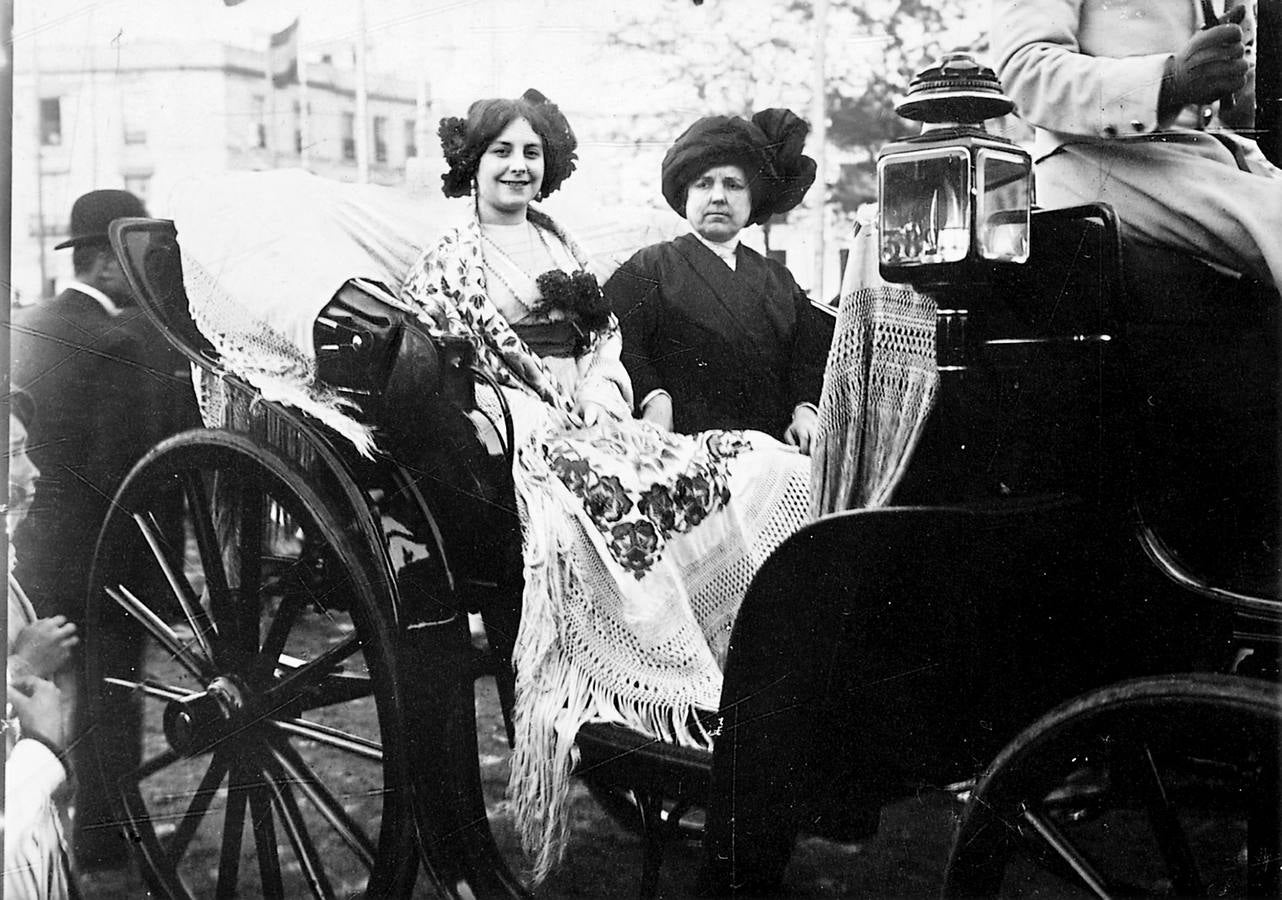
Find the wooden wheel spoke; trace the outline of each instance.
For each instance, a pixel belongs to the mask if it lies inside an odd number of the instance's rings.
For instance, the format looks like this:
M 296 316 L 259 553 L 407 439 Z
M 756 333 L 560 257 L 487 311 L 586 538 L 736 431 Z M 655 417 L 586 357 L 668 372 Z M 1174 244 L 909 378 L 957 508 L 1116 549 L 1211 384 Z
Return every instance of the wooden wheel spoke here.
M 146 761 L 136 768 L 118 777 L 118 784 L 123 788 L 131 788 L 136 786 L 143 780 L 153 775 L 178 761 L 181 757 L 171 749 L 166 750 Z
M 164 621 L 126 587 L 119 584 L 116 588 L 106 587 L 105 592 L 130 615 L 144 626 L 190 674 L 203 681 L 211 674 L 209 664 L 192 653 L 190 644 L 183 642 Z
M 303 608 L 304 602 L 298 595 L 290 593 L 283 597 L 264 638 L 261 653 L 263 659 L 268 662 L 278 659 L 283 651 L 289 635 Z
M 264 694 L 264 704 L 271 709 L 280 709 L 301 697 L 304 693 L 319 689 L 326 678 L 335 674 L 342 662 L 360 650 L 360 643 L 357 635 L 352 633 L 314 659 L 297 666 L 286 660 L 282 666 L 291 670 Z
M 266 499 L 256 479 L 248 478 L 240 483 L 236 492 L 238 519 L 238 541 L 240 549 L 238 571 L 238 587 L 242 603 L 238 610 L 242 615 L 245 633 L 250 631 L 247 613 L 253 612 L 252 630 L 256 648 L 257 639 L 257 603 L 244 603 L 258 597 L 262 576 L 262 555 L 264 551 L 264 520 L 268 513 Z M 248 632 L 239 637 L 247 646 L 250 639 Z
M 267 788 L 270 790 L 275 807 L 280 816 L 282 826 L 289 838 L 306 879 L 315 897 L 328 899 L 335 896 L 326 876 L 322 861 L 308 831 L 301 811 L 287 782 L 278 779 L 265 772 Z
M 1051 851 L 1070 868 L 1078 880 L 1099 899 L 1108 900 L 1114 895 L 1109 893 L 1104 881 L 1085 857 L 1048 818 L 1026 806 L 1022 810 L 1023 819 Z
M 328 675 L 313 691 L 309 692 L 303 699 L 300 710 L 304 712 L 373 696 L 373 685 L 371 679 L 365 676 L 343 673 Z
M 365 738 L 307 720 L 297 718 L 273 721 L 272 725 L 277 729 L 362 758 L 381 763 L 383 759 L 382 745 Z
M 341 804 L 321 782 L 295 749 L 280 736 L 269 742 L 268 748 L 275 762 L 288 782 L 298 787 L 358 857 L 368 871 L 374 869 L 375 847 L 360 825 L 354 821 Z
M 271 802 L 271 795 L 267 788 L 260 784 L 251 788 L 249 797 L 251 816 L 260 874 L 262 895 L 265 898 L 284 898 L 284 890 Z
M 221 850 L 216 895 L 219 899 L 236 897 L 237 892 L 241 845 L 243 837 L 244 819 L 251 775 L 243 764 L 233 763 L 229 780 L 227 805 L 225 809 Z
M 215 634 L 214 627 L 190 583 L 173 565 L 170 556 L 161 542 L 158 528 L 153 516 L 149 513 L 145 516 L 135 513 L 133 518 L 172 590 L 206 659 L 212 662 L 214 652 L 209 638 Z
M 209 766 L 192 796 L 191 802 L 180 818 L 175 831 L 168 843 L 167 853 L 175 867 L 188 847 L 228 771 L 227 764 L 221 754 L 214 754 Z
M 111 677 L 104 677 L 103 683 L 142 693 L 143 695 L 166 701 L 180 700 L 194 695 L 198 692 L 162 684 L 149 679 L 135 680 L 130 680 Z
M 1143 793 L 1147 815 L 1157 844 L 1172 880 L 1175 893 L 1180 896 L 1205 896 L 1206 889 L 1202 882 L 1186 833 L 1179 821 L 1176 808 L 1169 798 L 1156 763 L 1148 746 L 1137 747 L 1139 758 L 1133 768 Z
M 221 547 L 215 528 L 212 508 L 207 489 L 200 472 L 192 470 L 182 473 L 182 483 L 195 536 L 207 587 L 213 596 L 225 596 L 229 590 L 227 575 L 224 566 Z

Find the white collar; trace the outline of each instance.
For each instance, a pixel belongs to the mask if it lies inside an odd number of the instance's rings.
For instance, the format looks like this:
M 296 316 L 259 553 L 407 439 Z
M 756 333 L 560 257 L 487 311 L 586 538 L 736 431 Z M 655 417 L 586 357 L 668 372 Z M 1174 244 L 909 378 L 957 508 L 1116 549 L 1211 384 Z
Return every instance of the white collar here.
M 92 298 L 97 301 L 108 315 L 114 317 L 120 315 L 123 310 L 104 293 L 95 287 L 79 281 L 74 280 L 66 283 L 65 288 L 74 290 Z
M 736 270 L 736 255 L 740 240 L 737 235 L 726 242 L 714 242 L 705 238 L 697 232 L 693 232 L 694 236 L 704 245 L 711 250 L 729 266 L 732 270 Z

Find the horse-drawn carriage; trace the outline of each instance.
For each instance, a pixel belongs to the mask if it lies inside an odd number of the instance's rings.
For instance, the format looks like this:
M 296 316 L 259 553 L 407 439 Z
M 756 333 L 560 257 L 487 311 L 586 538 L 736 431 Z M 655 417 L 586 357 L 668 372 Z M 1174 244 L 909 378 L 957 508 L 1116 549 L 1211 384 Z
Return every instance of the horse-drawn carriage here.
M 642 892 L 653 891 L 665 841 L 697 829 L 690 810 L 703 808 L 709 859 L 727 864 L 725 883 L 782 867 L 798 831 L 850 839 L 875 829 L 879 805 L 908 789 L 976 779 L 948 864 L 947 893 L 1046 892 L 1276 895 L 1279 887 L 1279 600 L 1276 525 L 1276 295 L 1168 255 L 1149 260 L 1122 246 L 1109 208 L 1033 211 L 1027 262 L 936 282 L 922 294 L 938 324 L 938 393 L 888 505 L 825 515 L 781 544 L 757 574 L 734 625 L 713 752 L 671 746 L 615 725 L 589 724 L 576 735 L 580 770 L 601 802 L 643 834 Z M 299 412 L 267 399 L 227 369 L 189 317 L 172 222 L 118 220 L 111 239 L 145 308 L 212 387 L 203 404 L 212 428 L 179 434 L 151 450 L 122 485 L 97 550 L 86 631 L 91 740 L 131 717 L 143 719 L 143 747 L 102 747 L 102 767 L 153 888 L 166 896 L 407 896 L 417 885 L 449 897 L 521 896 L 526 890 L 498 846 L 479 773 L 475 694 L 478 679 L 493 677 L 505 716 L 513 710 L 512 646 L 520 616 L 519 540 L 510 492 L 512 432 L 502 412 L 478 419 L 468 348 L 430 342 L 369 290 L 345 287 L 316 322 L 322 377 L 384 423 L 412 420 L 414 436 L 387 435 L 392 452 L 366 456 Z M 485 621 L 485 644 L 473 638 L 469 612 Z M 1216 355 L 1231 348 L 1243 364 L 1227 368 Z

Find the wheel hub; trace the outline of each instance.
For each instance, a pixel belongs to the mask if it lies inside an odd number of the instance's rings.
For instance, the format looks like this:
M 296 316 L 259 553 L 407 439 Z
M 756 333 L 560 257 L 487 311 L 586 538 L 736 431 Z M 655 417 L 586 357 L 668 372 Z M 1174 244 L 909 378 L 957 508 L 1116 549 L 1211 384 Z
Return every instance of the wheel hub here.
M 219 676 L 212 681 L 205 691 L 182 699 L 172 701 L 166 706 L 163 717 L 163 728 L 170 746 L 182 756 L 194 756 L 206 751 L 215 743 L 230 734 L 244 717 L 245 691 L 242 685 L 230 676 Z

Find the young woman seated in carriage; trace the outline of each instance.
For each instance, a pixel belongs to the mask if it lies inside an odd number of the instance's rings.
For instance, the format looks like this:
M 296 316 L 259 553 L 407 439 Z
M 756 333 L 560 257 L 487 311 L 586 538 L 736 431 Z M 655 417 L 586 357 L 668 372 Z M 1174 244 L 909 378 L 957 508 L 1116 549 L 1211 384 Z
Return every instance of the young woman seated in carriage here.
M 465 118 L 444 119 L 440 132 L 449 170 L 443 178 L 447 197 L 472 197 L 466 223 L 439 236 L 420 226 L 413 242 L 427 248 L 415 261 L 393 265 L 400 250 L 382 253 L 383 282 L 400 283 L 399 293 L 379 300 L 415 318 L 400 341 L 422 341 L 418 366 L 457 345 L 491 388 L 476 389 L 476 400 L 502 433 L 504 416 L 510 417 L 508 457 L 517 508 L 487 485 L 452 491 L 467 514 L 445 517 L 441 527 L 459 532 L 493 529 L 509 537 L 506 549 L 490 538 L 482 564 L 500 568 L 518 542 L 512 525 L 519 514 L 523 591 L 518 634 L 506 636 L 517 675 L 511 791 L 517 821 L 540 878 L 564 850 L 575 733 L 588 720 L 614 722 L 655 738 L 708 749 L 713 741 L 704 720 L 720 703 L 721 671 L 732 625 L 752 575 L 774 548 L 809 519 L 809 459 L 759 431 L 674 434 L 632 417 L 632 385 L 620 361 L 620 335 L 589 258 L 565 228 L 532 203 L 556 191 L 574 169 L 576 138 L 557 106 L 532 90 L 518 99 L 477 100 Z M 399 383 L 363 399 L 366 422 L 352 421 L 352 408 L 315 378 L 344 368 L 327 345 L 345 321 L 365 317 L 368 301 L 343 292 L 315 318 L 315 340 L 304 312 L 272 318 L 252 342 L 228 338 L 242 318 L 229 304 L 229 269 L 201 256 L 202 224 L 179 218 L 185 277 L 194 317 L 222 354 L 263 372 L 262 354 L 284 344 L 314 351 L 282 357 L 279 375 L 295 371 L 302 379 L 260 378 L 257 387 L 319 416 L 357 441 L 374 440 L 423 471 L 426 491 L 450 460 L 437 451 L 451 439 L 447 417 L 435 418 Z M 411 210 L 392 208 L 386 222 L 369 225 L 381 235 L 413 217 Z M 328 276 L 303 271 L 304 282 Z M 393 362 L 393 381 L 407 374 Z M 361 274 L 370 264 L 348 261 Z M 392 354 L 405 363 L 404 345 Z

